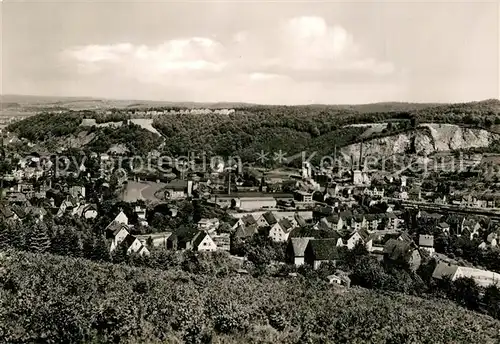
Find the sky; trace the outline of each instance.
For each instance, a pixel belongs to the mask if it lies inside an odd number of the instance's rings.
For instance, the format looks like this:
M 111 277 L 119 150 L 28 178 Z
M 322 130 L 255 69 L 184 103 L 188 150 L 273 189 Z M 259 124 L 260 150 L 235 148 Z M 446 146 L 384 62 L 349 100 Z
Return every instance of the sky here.
M 86 96 L 103 98 L 209 102 L 228 101 L 268 104 L 355 104 L 392 101 L 417 102 L 457 102 L 499 98 L 500 62 L 500 9 L 497 2 L 454 2 L 366 1 L 362 2 L 234 1 L 175 2 L 89 1 L 4 1 L 0 3 L 1 33 L 1 93 L 55 96 Z

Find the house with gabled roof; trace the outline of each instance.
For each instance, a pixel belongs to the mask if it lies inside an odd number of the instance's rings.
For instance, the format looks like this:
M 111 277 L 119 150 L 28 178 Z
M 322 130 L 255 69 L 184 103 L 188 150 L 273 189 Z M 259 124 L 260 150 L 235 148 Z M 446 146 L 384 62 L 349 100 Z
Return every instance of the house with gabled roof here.
M 403 241 L 413 245 L 413 241 L 409 235 L 405 232 L 395 232 L 391 230 L 385 230 L 383 231 L 377 231 L 370 234 L 366 241 L 366 247 L 369 252 L 378 253 L 383 252 L 385 243 L 391 239 Z
M 170 199 L 183 199 L 191 196 L 193 187 L 193 181 L 182 180 L 180 179 L 176 179 L 169 182 L 165 187 L 165 196 Z
M 365 244 L 368 242 L 369 237 L 369 233 L 363 228 L 362 228 L 358 230 L 354 230 L 353 232 L 349 234 L 345 241 L 345 246 L 349 249 L 353 249 L 358 242 L 361 242 Z
M 127 246 L 127 254 L 135 253 L 139 251 L 140 250 L 142 245 L 141 241 L 134 236 L 130 234 L 129 234 L 122 240 L 123 246 L 124 244 L 126 248 Z
M 487 287 L 493 285 L 500 287 L 500 274 L 491 271 L 483 270 L 475 268 L 467 267 L 460 266 L 449 263 L 443 262 L 438 263 L 438 264 L 433 272 L 432 277 L 436 279 L 440 280 L 444 278 L 449 278 L 452 282 L 459 278 L 464 277 L 472 278 L 480 287 Z
M 403 240 L 391 239 L 385 243 L 383 252 L 385 260 L 399 264 L 407 264 L 413 271 L 417 270 L 420 265 L 421 261 L 421 256 L 415 245 Z
M 115 217 L 113 221 L 108 225 L 108 227 L 112 225 L 114 222 L 119 223 L 128 226 L 129 222 L 128 218 L 122 210 L 120 210 L 119 214 Z
M 160 232 L 156 233 L 146 234 L 140 235 L 136 235 L 136 237 L 140 240 L 142 244 L 151 247 L 163 247 L 168 248 L 167 243 L 168 239 L 172 234 L 172 232 Z
M 304 254 L 304 258 L 305 262 L 313 267 L 313 269 L 318 269 L 322 263 L 330 262 L 334 264 L 341 259 L 340 249 L 337 245 L 337 240 L 333 239 L 315 239 L 309 241 Z
M 449 224 L 443 221 L 444 222 L 440 222 L 437 227 L 444 233 L 449 234 L 450 232 L 450 228 Z
M 86 219 L 94 219 L 98 216 L 98 212 L 97 205 L 93 204 L 86 204 L 83 209 L 82 214 L 81 216 Z
M 467 219 L 464 217 L 460 225 L 460 236 L 463 236 L 462 235 L 467 237 L 471 240 L 476 236 L 478 237 L 480 233 L 481 228 L 481 224 L 477 221 L 473 219 Z
M 69 195 L 61 204 L 56 215 L 56 217 L 60 217 L 67 213 L 72 214 L 73 214 L 73 212 L 80 204 L 78 200 L 73 198 Z
M 325 218 L 324 218 L 319 221 L 319 222 L 314 225 L 314 229 L 317 230 L 329 231 L 332 230 L 331 226 L 330 226 Z
M 307 247 L 309 241 L 315 239 L 312 237 L 296 237 L 289 240 L 286 252 L 287 252 L 287 258 L 290 263 L 299 266 L 304 264 L 305 260 L 305 251 Z
M 259 227 L 271 227 L 277 223 L 278 221 L 273 213 L 269 211 L 264 213 L 258 218 L 257 223 Z
M 118 246 L 129 234 L 128 230 L 128 226 L 117 222 L 112 222 L 106 229 L 106 236 L 111 239 L 110 252 L 113 252 Z
M 250 237 L 258 233 L 259 229 L 256 223 L 247 225 L 243 224 L 239 224 L 235 231 L 234 237 L 237 238 L 242 239 Z
M 258 226 L 257 222 L 254 217 L 253 215 L 249 214 L 247 215 L 242 216 L 244 217 L 239 218 L 237 222 L 233 225 L 232 229 L 235 230 L 239 227 L 243 225 L 246 226 L 254 226 L 252 225 Z
M 282 219 L 273 225 L 270 229 L 269 233 L 269 237 L 273 240 L 277 242 L 283 242 L 287 241 L 291 231 L 292 231 L 293 227 L 289 220 L 285 218 L 286 219 Z
M 196 251 L 202 251 L 209 252 L 216 251 L 217 249 L 217 245 L 208 233 L 203 231 L 199 231 L 194 237 L 192 241 L 192 249 Z
M 381 222 L 382 217 L 377 214 L 367 214 L 365 215 L 366 223 L 366 228 L 371 231 L 379 230 L 378 229 Z
M 328 217 L 323 219 L 329 227 L 335 230 L 341 230 L 344 226 L 344 221 L 341 216 L 337 215 L 332 215 Z
M 433 255 L 435 251 L 434 246 L 434 236 L 432 235 L 419 235 L 419 245 L 418 243 L 419 248 L 428 251 L 431 256 Z
M 385 216 L 387 220 L 387 224 L 386 229 L 391 230 L 399 230 L 403 220 L 398 217 L 394 212 L 389 212 L 385 214 Z
M 136 254 L 143 255 L 149 255 L 149 251 L 141 242 L 138 238 L 132 235 L 128 234 L 122 241 L 125 246 L 126 244 L 127 250 L 127 254 L 138 253 Z
M 206 231 L 210 233 L 214 232 L 219 228 L 220 222 L 218 218 L 209 218 L 211 219 L 205 218 L 203 218 L 199 220 L 197 224 L 198 230 L 201 230 Z
M 366 219 L 364 215 L 354 215 L 351 219 L 350 227 L 355 230 L 359 230 L 362 228 L 366 228 L 367 224 Z
M 336 284 L 344 286 L 347 288 L 349 288 L 351 283 L 351 281 L 347 274 L 345 273 L 336 273 L 338 274 L 333 274 L 326 277 L 326 281 L 330 284 Z

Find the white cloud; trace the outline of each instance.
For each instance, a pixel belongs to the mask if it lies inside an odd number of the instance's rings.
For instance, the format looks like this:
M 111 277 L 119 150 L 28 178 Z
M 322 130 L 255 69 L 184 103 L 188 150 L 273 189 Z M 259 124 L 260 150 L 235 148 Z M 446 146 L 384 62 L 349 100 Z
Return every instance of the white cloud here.
M 64 53 L 83 63 L 93 63 L 103 61 L 109 61 L 118 60 L 122 54 L 130 52 L 132 49 L 132 45 L 127 43 L 122 44 L 104 45 L 91 45 L 80 47 L 72 48 Z
M 329 26 L 322 17 L 297 17 L 283 23 L 281 32 L 283 45 L 281 57 L 275 65 L 281 68 L 289 68 L 302 71 L 312 70 L 333 71 L 353 71 L 378 74 L 390 73 L 394 70 L 388 62 L 380 62 L 366 55 L 355 41 L 353 36 L 344 28 L 338 25 Z
M 221 58 L 223 48 L 221 44 L 208 38 L 200 37 L 191 37 L 193 38 L 172 40 L 153 46 L 140 45 L 136 46 L 129 43 L 124 43 L 109 45 L 91 45 L 72 48 L 62 53 L 64 57 L 69 57 L 77 61 L 79 70 L 84 73 L 98 73 L 102 71 L 111 71 L 123 73 L 130 77 L 142 81 L 163 83 L 169 81 L 169 77 L 174 78 L 189 73 L 217 72 L 223 68 L 225 63 Z
M 249 78 L 254 81 L 267 80 L 272 80 L 282 78 L 284 78 L 284 76 L 279 74 L 271 73 L 254 72 L 249 74 Z
M 322 17 L 298 17 L 286 20 L 267 30 L 252 30 L 236 32 L 224 44 L 214 38 L 196 37 L 168 40 L 155 45 L 136 45 L 129 43 L 124 43 L 105 45 L 92 45 L 73 47 L 63 52 L 62 57 L 76 64 L 78 72 L 86 75 L 93 74 L 97 77 L 105 74 L 109 77 L 113 75 L 140 83 L 147 84 L 174 87 L 189 93 L 204 95 L 219 91 L 226 96 L 236 91 L 257 96 L 263 92 L 267 98 L 271 89 L 277 85 L 280 92 L 310 87 L 312 83 L 323 84 L 332 82 L 338 85 L 343 83 L 362 82 L 369 79 L 376 80 L 396 73 L 396 67 L 389 61 L 380 61 L 372 56 L 356 43 L 355 38 L 342 26 L 329 24 Z

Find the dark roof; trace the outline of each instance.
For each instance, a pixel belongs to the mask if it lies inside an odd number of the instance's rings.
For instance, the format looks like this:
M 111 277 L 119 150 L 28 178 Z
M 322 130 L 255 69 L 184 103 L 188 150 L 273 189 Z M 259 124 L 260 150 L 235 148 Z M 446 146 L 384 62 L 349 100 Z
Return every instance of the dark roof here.
M 273 225 L 277 223 L 277 219 L 276 218 L 272 212 L 267 212 L 262 215 L 269 225 Z
M 327 207 L 324 206 L 316 208 L 313 210 L 317 213 L 328 216 L 328 215 L 332 214 L 333 210 L 332 207 Z
M 339 213 L 339 216 L 344 220 L 348 219 L 353 217 L 353 216 L 352 212 L 348 211 L 343 211 Z
M 317 226 L 319 230 L 330 230 L 331 228 L 329 227 L 327 223 L 326 224 L 323 220 L 318 222 Z
M 94 210 L 98 211 L 96 210 L 98 209 L 96 204 L 89 204 L 85 207 L 84 211 Z
M 326 218 L 326 219 L 329 223 L 336 224 L 337 224 L 340 218 L 339 215 L 332 215 Z
M 300 214 L 296 213 L 294 216 L 294 218 L 297 223 L 300 227 L 303 227 L 307 225 L 306 221 L 305 220 Z
M 393 239 L 390 239 L 385 243 L 383 252 L 386 257 L 392 260 L 402 260 L 407 261 L 411 255 L 413 251 L 411 244 L 405 241 Z
M 367 231 L 367 230 L 363 228 L 357 231 L 363 240 L 364 241 L 366 242 L 368 239 L 370 235 Z
M 207 236 L 209 236 L 208 233 L 204 232 L 205 231 L 201 231 L 197 233 L 193 239 L 193 247 L 198 247 L 205 238 Z
M 244 238 L 253 236 L 253 235 L 258 233 L 258 226 L 255 224 L 251 224 L 253 225 L 242 225 L 238 226 L 235 233 L 235 237 Z
M 174 179 L 165 186 L 166 189 L 172 189 L 178 191 L 182 191 L 186 189 L 188 184 L 188 183 L 186 180 Z
M 290 244 L 291 244 L 294 256 L 295 257 L 303 257 L 308 244 L 310 240 L 314 239 L 315 238 L 307 237 L 300 237 L 296 238 L 291 238 Z
M 290 232 L 293 228 L 293 226 L 291 222 L 288 219 L 284 218 L 279 221 L 279 224 L 281 227 L 285 232 L 286 233 Z
M 174 233 L 172 233 L 167 239 L 168 242 L 174 242 L 178 240 L 178 238 L 176 234 Z
M 106 229 L 108 235 L 116 236 L 121 230 L 121 229 L 125 229 L 128 230 L 128 227 L 125 225 L 115 221 L 113 221 Z
M 183 243 L 191 242 L 200 232 L 199 230 L 191 228 L 187 228 L 189 229 L 182 230 L 180 233 L 178 230 L 177 235 L 177 237 L 179 242 L 185 242 Z
M 131 246 L 135 240 L 138 240 L 135 236 L 128 234 L 124 240 L 123 241 L 127 248 Z
M 340 256 L 339 250 L 337 246 L 337 239 L 316 239 L 314 240 L 310 240 L 308 245 L 313 255 L 315 260 L 330 260 L 328 261 L 339 260 Z
M 365 218 L 368 221 L 379 220 L 382 216 L 383 215 L 375 214 L 367 214 L 366 213 Z
M 355 215 L 354 217 L 353 215 L 353 220 L 357 222 L 362 222 L 364 218 L 364 215 Z
M 335 245 L 337 243 L 338 239 L 344 239 L 342 238 L 348 239 L 350 233 L 344 232 L 332 231 L 330 230 L 329 234 L 328 232 L 329 238 L 335 241 Z
M 403 241 L 408 243 L 412 243 L 413 241 L 407 232 L 401 232 L 397 233 L 388 233 L 384 235 L 383 234 L 382 242 L 385 243 L 389 241 L 390 240 L 394 240 Z
M 397 218 L 396 214 L 393 213 L 393 212 L 389 212 L 384 215 L 389 219 L 395 219 Z
M 249 225 L 253 225 L 257 223 L 257 222 L 253 216 L 254 215 L 246 215 L 241 218 L 244 224 L 248 226 Z

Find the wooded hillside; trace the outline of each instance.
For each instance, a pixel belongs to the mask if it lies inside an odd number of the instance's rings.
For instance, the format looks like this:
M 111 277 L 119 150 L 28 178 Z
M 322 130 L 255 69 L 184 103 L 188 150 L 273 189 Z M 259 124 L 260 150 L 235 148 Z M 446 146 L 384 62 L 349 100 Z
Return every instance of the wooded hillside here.
M 83 259 L 15 252 L 2 252 L 0 260 L 0 337 L 4 342 L 13 343 L 41 342 L 48 343 L 171 343 L 180 341 L 186 343 L 342 343 L 498 343 L 500 339 L 500 323 L 489 317 L 467 311 L 449 302 L 438 300 L 426 300 L 395 293 L 384 294 L 356 288 L 346 291 L 321 283 L 312 283 L 304 279 L 240 276 L 232 274 L 222 277 L 188 274 L 183 272 L 133 268 L 119 265 L 93 263 Z

